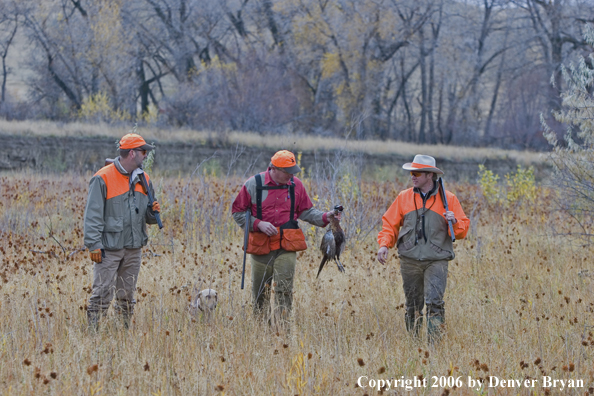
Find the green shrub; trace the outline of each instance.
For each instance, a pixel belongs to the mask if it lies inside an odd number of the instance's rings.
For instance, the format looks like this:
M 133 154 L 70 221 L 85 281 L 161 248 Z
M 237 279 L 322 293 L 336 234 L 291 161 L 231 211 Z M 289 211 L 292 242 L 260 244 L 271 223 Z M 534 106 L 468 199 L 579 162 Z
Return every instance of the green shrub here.
M 494 174 L 491 170 L 488 170 L 482 163 L 479 167 L 479 184 L 481 188 L 483 195 L 489 204 L 494 204 L 500 201 L 500 196 L 498 184 L 499 180 L 499 176 Z
M 113 110 L 108 95 L 102 92 L 86 97 L 82 104 L 79 113 L 79 118 L 88 121 L 93 121 L 97 122 L 102 121 L 106 122 L 115 121 L 128 121 L 132 118 L 128 112 L 119 109 Z
M 500 177 L 489 170 L 483 165 L 479 165 L 479 183 L 482 193 L 486 200 L 491 205 L 502 204 L 505 206 L 517 205 L 526 202 L 534 202 L 537 192 L 537 190 L 534 173 L 534 169 L 530 167 L 526 169 L 518 164 L 516 172 L 510 172 L 504 176 L 506 182 L 504 185 L 500 184 Z
M 508 188 L 506 197 L 509 204 L 514 204 L 526 200 L 534 203 L 536 196 L 536 189 L 534 173 L 534 169 L 531 167 L 524 169 L 519 165 L 515 174 L 505 174 L 506 183 Z

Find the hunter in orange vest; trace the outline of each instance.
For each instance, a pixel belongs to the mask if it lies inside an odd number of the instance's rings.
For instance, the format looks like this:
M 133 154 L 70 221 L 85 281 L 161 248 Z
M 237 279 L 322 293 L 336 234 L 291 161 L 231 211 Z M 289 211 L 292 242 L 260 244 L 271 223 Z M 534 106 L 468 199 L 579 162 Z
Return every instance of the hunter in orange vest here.
M 445 317 L 445 304 L 443 300 L 445 292 L 448 270 L 448 261 L 454 259 L 453 239 L 463 239 L 468 231 L 470 223 L 455 195 L 448 191 L 443 190 L 443 184 L 438 183 L 438 175 L 444 174 L 436 165 L 434 158 L 426 155 L 416 155 L 413 162 L 403 165 L 403 169 L 410 171 L 413 187 L 401 192 L 383 216 L 383 226 L 377 238 L 380 247 L 377 254 L 378 261 L 383 264 L 387 262 L 390 249 L 397 245 L 400 263 L 406 306 L 405 317 L 407 330 L 417 335 L 423 319 L 422 310 L 426 304 L 427 328 L 430 341 L 438 340 L 444 327 Z M 451 222 L 454 235 L 450 234 L 448 222 Z
M 147 193 L 140 182 L 140 176 L 143 172 L 141 166 L 149 151 L 153 149 L 139 134 L 127 134 L 120 140 L 119 155 L 112 163 L 102 168 L 91 178 L 88 197 L 84 217 L 84 242 L 90 253 L 90 258 L 94 263 L 92 292 L 89 302 L 87 312 L 90 328 L 96 330 L 100 316 L 107 311 L 115 293 L 116 301 L 116 311 L 121 314 L 124 324 L 127 328 L 135 305 L 134 293 L 141 263 L 141 248 L 147 244 L 148 238 L 146 224 L 157 224 L 155 213 L 161 211 L 157 201 L 149 202 Z M 153 188 L 148 175 L 144 174 L 153 197 Z

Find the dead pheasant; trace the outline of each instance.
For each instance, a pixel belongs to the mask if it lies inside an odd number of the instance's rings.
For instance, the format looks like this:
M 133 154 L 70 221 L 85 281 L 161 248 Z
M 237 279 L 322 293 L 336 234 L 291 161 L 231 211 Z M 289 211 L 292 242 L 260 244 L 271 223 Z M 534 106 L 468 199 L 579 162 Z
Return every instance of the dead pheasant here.
M 340 255 L 343 251 L 345 246 L 345 240 L 346 240 L 344 232 L 340 226 L 339 222 L 334 216 L 343 211 L 343 207 L 337 204 L 334 208 L 334 213 L 329 216 L 330 227 L 323 237 L 320 248 L 323 255 L 323 258 L 321 262 L 317 276 L 318 278 L 320 273 L 327 261 L 334 259 L 340 272 L 344 272 L 344 268 L 340 261 Z

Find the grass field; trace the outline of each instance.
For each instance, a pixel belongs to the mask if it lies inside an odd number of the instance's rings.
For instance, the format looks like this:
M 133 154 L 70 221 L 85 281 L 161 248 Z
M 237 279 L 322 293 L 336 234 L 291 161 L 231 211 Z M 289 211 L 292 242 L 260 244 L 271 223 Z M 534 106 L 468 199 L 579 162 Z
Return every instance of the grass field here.
M 344 258 L 346 274 L 339 274 L 334 264 L 323 270 L 319 280 L 314 279 L 321 256 L 317 249 L 323 230 L 302 224 L 311 247 L 298 258 L 291 333 L 278 332 L 251 316 L 249 264 L 245 290 L 240 290 L 242 232 L 231 220 L 230 205 L 244 180 L 213 178 L 197 172 L 193 177 L 165 178 L 153 175 L 163 210 L 164 230 L 152 227 L 150 244 L 143 250 L 143 264 L 138 284 L 136 313 L 130 330 L 123 330 L 111 311 L 96 335 L 87 332 L 85 310 L 91 287 L 92 264 L 83 248 L 82 219 L 90 175 L 42 176 L 24 173 L 0 176 L 0 260 L 0 382 L 3 395 L 47 394 L 56 395 L 263 395 L 482 394 L 583 394 L 594 389 L 594 356 L 592 275 L 592 248 L 560 235 L 576 231 L 572 220 L 550 206 L 552 192 L 539 187 L 535 202 L 487 203 L 477 185 L 453 184 L 448 187 L 457 194 L 472 224 L 467 239 L 455 242 L 457 258 L 450 263 L 446 301 L 447 333 L 439 344 L 428 346 L 425 335 L 416 340 L 407 334 L 404 324 L 404 300 L 396 252 L 385 266 L 375 261 L 377 234 L 382 213 L 405 185 L 394 183 L 368 183 L 355 180 L 304 180 L 317 207 L 327 209 L 338 200 L 347 207 L 342 222 L 349 238 Z M 213 315 L 193 321 L 186 311 L 193 288 L 215 287 L 219 294 L 219 304 Z M 425 378 L 427 387 L 376 390 L 357 387 L 361 376 L 365 387 L 372 380 Z M 535 387 L 508 388 L 501 385 L 468 388 L 468 378 L 486 380 L 492 375 L 505 380 L 536 379 Z M 566 381 L 544 389 L 543 376 Z

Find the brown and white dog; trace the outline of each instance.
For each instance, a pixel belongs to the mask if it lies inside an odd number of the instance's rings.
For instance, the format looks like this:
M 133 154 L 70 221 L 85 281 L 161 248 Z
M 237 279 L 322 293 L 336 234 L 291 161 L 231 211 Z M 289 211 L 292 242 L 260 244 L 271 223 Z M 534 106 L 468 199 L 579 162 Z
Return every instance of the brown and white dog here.
M 194 317 L 200 312 L 207 313 L 213 312 L 217 305 L 218 300 L 218 296 L 216 290 L 208 288 L 210 289 L 205 289 L 194 295 L 190 304 L 189 309 L 190 315 Z

